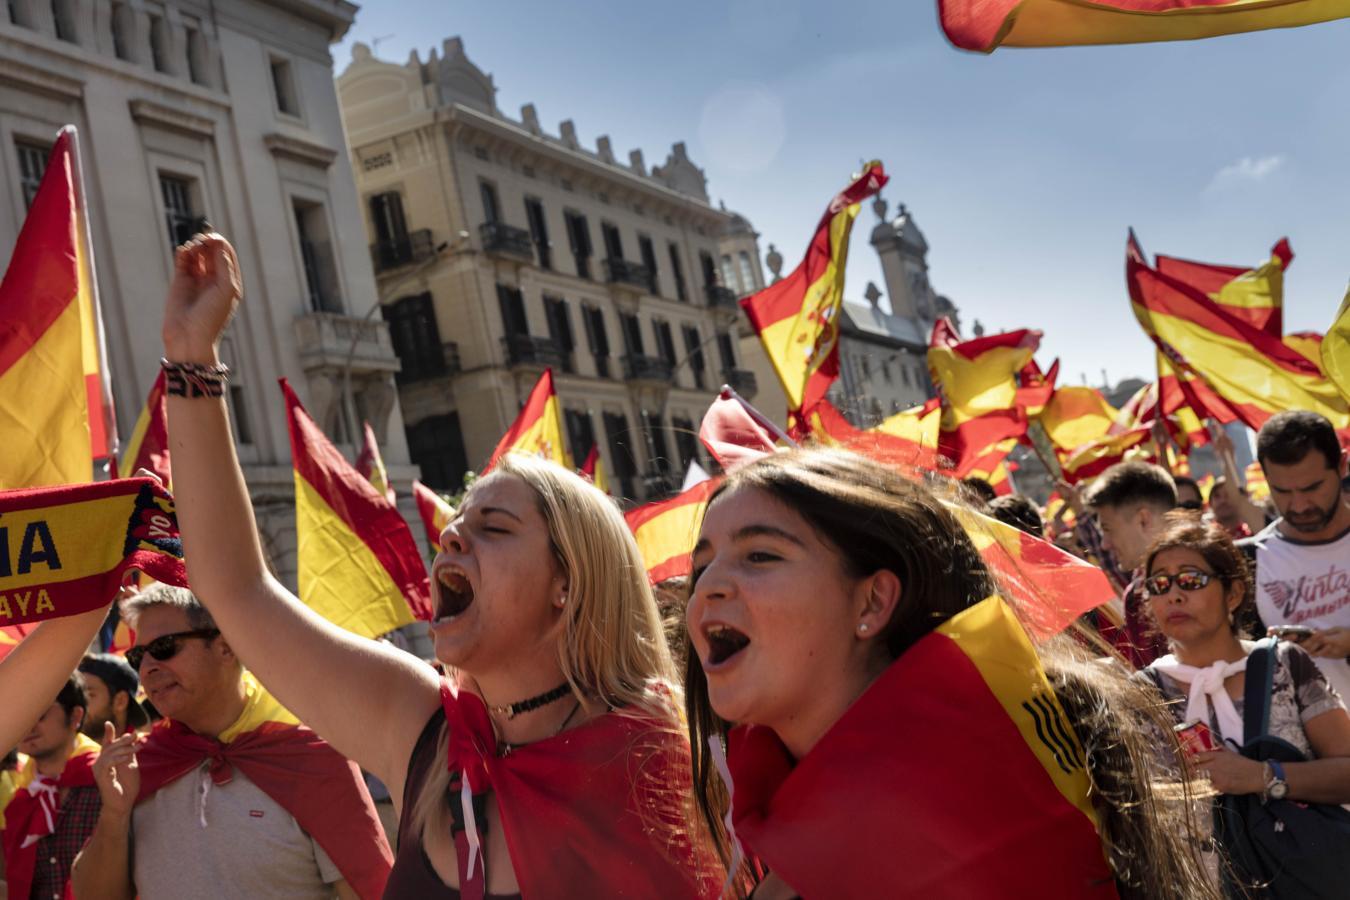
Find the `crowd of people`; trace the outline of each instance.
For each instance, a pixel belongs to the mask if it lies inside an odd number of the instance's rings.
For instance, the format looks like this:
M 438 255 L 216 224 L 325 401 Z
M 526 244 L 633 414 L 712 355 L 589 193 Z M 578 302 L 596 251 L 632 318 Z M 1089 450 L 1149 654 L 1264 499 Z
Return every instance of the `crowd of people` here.
M 1024 497 L 984 497 L 978 484 L 948 487 L 842 449 L 802 448 L 769 455 L 730 472 L 707 504 L 687 583 L 654 593 L 633 537 L 612 500 L 576 474 L 533 458 L 509 457 L 471 488 L 446 530 L 433 569 L 435 665 L 338 628 L 310 610 L 268 572 L 230 431 L 217 344 L 243 293 L 232 247 L 210 234 L 179 248 L 163 324 L 165 355 L 185 376 L 167 398 L 175 499 L 191 590 L 157 584 L 118 598 L 136 641 L 124 656 L 84 653 L 104 619 L 102 610 L 44 622 L 0 663 L 0 748 L 13 748 L 0 779 L 8 898 L 464 898 L 1261 897 L 1339 896 L 1350 879 L 1350 772 L 1350 585 L 1346 455 L 1325 418 L 1295 410 L 1271 418 L 1256 440 L 1272 503 L 1264 509 L 1243 496 L 1233 471 L 1205 499 L 1194 482 L 1142 461 L 1115 465 L 1082 492 L 1060 485 L 1077 519 L 1069 529 Z M 1031 635 L 955 511 L 961 503 L 1066 548 L 1108 572 L 1121 596 L 1057 636 Z M 369 786 L 393 805 L 385 826 Z

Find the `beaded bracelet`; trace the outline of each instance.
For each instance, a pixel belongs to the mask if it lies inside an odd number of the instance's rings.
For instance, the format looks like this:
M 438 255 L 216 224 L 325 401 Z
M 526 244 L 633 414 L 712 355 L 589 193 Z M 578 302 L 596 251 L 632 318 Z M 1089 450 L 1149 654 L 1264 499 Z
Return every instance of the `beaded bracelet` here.
M 223 364 L 207 365 L 192 363 L 177 363 L 161 358 L 161 367 L 165 375 L 165 390 L 168 395 L 183 397 L 222 397 L 229 375 L 229 368 Z

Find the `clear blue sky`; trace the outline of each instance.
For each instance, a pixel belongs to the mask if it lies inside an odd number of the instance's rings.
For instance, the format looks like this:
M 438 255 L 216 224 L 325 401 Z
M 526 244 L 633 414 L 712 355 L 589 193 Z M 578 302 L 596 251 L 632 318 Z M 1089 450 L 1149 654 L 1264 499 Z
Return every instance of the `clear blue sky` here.
M 1135 226 L 1147 252 L 1255 266 L 1280 236 L 1288 235 L 1297 254 L 1286 283 L 1286 331 L 1327 328 L 1350 280 L 1350 22 L 1174 44 L 1040 50 L 1005 49 L 986 57 L 956 51 L 939 32 L 933 0 L 841 0 L 832 4 L 785 0 L 692 0 L 676 4 L 620 4 L 598 0 L 456 3 L 437 0 L 368 2 L 334 57 L 338 72 L 348 64 L 352 41 L 374 42 L 379 57 L 402 63 L 414 47 L 425 55 L 445 37 L 462 36 L 470 59 L 496 78 L 499 106 L 514 118 L 523 103 L 535 102 L 547 131 L 571 117 L 585 146 L 608 133 L 620 158 L 636 147 L 655 165 L 681 139 L 708 176 L 711 196 L 747 216 L 761 234 L 762 250 L 772 241 L 794 267 L 824 206 L 863 158 L 880 157 L 893 177 L 884 195 L 892 205 L 906 202 L 929 241 L 931 281 L 960 306 L 966 329 L 977 318 L 991 331 L 1031 326 L 1045 331 L 1042 356 L 1063 358 L 1063 382 L 1151 375 L 1152 351 L 1129 310 L 1122 276 L 1125 229 Z M 875 254 L 865 240 L 876 218 L 864 208 L 854 235 L 846 293 L 860 299 L 867 280 L 883 284 Z

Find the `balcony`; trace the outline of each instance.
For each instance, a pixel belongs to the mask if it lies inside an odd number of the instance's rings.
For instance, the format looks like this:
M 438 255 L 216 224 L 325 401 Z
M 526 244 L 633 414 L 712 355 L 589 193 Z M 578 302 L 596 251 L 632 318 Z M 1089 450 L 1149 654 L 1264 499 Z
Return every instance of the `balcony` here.
M 411 232 L 402 237 L 386 241 L 379 241 L 369 246 L 375 270 L 377 274 L 429 259 L 435 255 L 435 247 L 430 229 L 420 229 Z
M 705 293 L 709 309 L 719 310 L 727 312 L 739 312 L 740 308 L 735 292 L 729 288 L 716 284 L 706 284 Z
M 724 383 L 729 386 L 746 400 L 752 400 L 757 392 L 757 378 L 753 371 L 741 369 L 725 369 L 723 373 Z
M 298 351 L 302 367 L 306 372 L 328 368 L 340 371 L 350 369 L 354 372 L 399 372 L 400 362 L 394 351 L 388 328 L 383 321 L 358 318 L 335 312 L 312 312 L 295 317 L 294 327 Z
M 672 363 L 662 358 L 634 354 L 630 354 L 622 358 L 625 379 L 631 381 L 660 382 L 667 385 L 672 381 L 673 369 Z
M 502 338 L 503 349 L 508 366 L 521 366 L 554 367 L 561 371 L 572 371 L 571 353 L 566 352 L 554 339 L 524 334 L 509 334 Z
M 479 232 L 483 250 L 489 254 L 510 257 L 533 263 L 535 256 L 533 239 L 528 231 L 498 222 L 486 222 L 480 225 Z
M 654 280 L 651 270 L 640 264 L 614 258 L 608 258 L 604 261 L 606 278 L 609 283 L 622 286 L 636 288 L 646 293 L 655 293 L 654 286 Z

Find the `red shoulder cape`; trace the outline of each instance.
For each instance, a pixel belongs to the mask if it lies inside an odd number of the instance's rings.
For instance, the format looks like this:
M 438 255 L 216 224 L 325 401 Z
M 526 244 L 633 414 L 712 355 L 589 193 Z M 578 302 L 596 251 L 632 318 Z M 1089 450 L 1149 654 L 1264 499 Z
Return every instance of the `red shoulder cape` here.
M 728 762 L 734 784 L 733 824 L 748 853 L 758 857 L 807 900 L 872 900 L 879 897 L 967 898 L 978 897 L 1034 897 L 1046 900 L 1115 900 L 1117 893 L 1096 831 L 1084 814 L 1065 800 L 971 662 L 948 638 L 932 633 L 906 652 L 860 697 L 805 757 L 796 763 L 770 728 L 736 727 L 729 735 Z
M 489 789 L 495 795 L 511 859 L 522 895 L 533 900 L 565 900 L 579 896 L 672 900 L 716 896 L 722 879 L 713 866 L 695 861 L 683 813 L 689 795 L 690 765 L 688 742 L 659 721 L 613 712 L 555 737 L 516 748 L 499 757 L 487 710 L 480 697 L 442 684 L 442 696 L 450 738 L 449 766 L 456 775 L 463 770 L 475 795 Z M 481 863 L 468 884 L 461 874 L 462 897 L 482 896 Z M 458 788 L 450 802 L 460 803 Z
M 301 828 L 320 844 L 362 900 L 379 900 L 394 859 L 358 768 L 305 726 L 269 721 L 224 744 L 197 734 L 179 722 L 165 721 L 156 726 L 137 749 L 141 779 L 139 802 L 196 768 L 204 759 L 211 759 L 210 776 L 217 785 L 230 781 L 234 766 L 295 818 Z
M 35 841 L 24 847 L 24 840 L 31 835 L 40 838 L 52 833 L 47 827 L 41 799 L 36 795 L 31 794 L 25 786 L 18 789 L 5 809 L 5 829 L 3 833 L 3 847 L 9 896 L 19 898 L 29 898 L 36 865 L 38 847 Z M 95 784 L 92 767 L 100 749 L 96 743 L 91 748 L 82 742 L 68 760 L 56 784 L 56 789 L 91 786 Z M 65 894 L 70 895 L 69 884 Z

